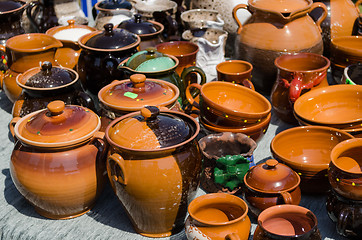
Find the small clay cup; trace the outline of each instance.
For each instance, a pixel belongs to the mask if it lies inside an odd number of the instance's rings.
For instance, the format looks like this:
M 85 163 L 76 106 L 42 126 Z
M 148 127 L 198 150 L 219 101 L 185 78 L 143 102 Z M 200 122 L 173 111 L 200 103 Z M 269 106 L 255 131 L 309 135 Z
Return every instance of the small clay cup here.
M 254 90 L 254 87 L 251 81 L 251 73 L 253 69 L 253 68 L 252 64 L 246 61 L 238 60 L 230 60 L 220 63 L 216 66 L 217 74 L 217 80 L 220 81 L 224 81 L 239 84 L 250 88 Z
M 354 200 L 362 200 L 362 172 L 361 168 L 362 164 L 362 159 L 361 155 L 362 151 L 362 139 L 357 138 L 344 141 L 336 145 L 333 149 L 330 155 L 331 161 L 329 167 L 328 176 L 329 182 L 334 190 L 339 194 L 344 197 Z
M 317 224 L 318 224 L 317 219 L 313 212 L 305 208 L 300 206 L 292 205 L 284 204 L 286 205 L 279 205 L 271 207 L 265 210 L 259 215 L 258 220 L 258 225 L 254 233 L 253 240 L 273 240 L 271 239 L 280 240 L 299 239 L 308 240 L 322 240 Z

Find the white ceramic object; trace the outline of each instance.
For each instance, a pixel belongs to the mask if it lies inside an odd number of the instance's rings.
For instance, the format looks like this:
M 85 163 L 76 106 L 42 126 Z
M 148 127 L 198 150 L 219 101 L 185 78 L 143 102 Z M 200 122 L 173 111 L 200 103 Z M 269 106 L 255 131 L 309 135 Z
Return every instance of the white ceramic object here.
M 216 11 L 215 10 L 203 9 L 194 9 L 183 12 L 181 15 L 181 19 L 186 29 L 208 28 L 212 28 L 223 29 L 224 23 L 223 19 L 222 19 L 220 14 Z

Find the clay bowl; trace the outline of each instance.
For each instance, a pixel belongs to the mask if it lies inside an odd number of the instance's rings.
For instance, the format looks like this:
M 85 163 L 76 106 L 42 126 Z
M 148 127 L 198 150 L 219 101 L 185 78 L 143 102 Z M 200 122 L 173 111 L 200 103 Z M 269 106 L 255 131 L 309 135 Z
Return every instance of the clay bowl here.
M 339 85 L 336 85 L 315 89 L 304 94 L 295 101 L 294 108 L 294 114 L 302 120 L 313 125 L 322 125 L 342 129 L 358 123 L 362 123 L 362 86 L 358 85 L 350 85 L 343 84 Z
M 332 188 L 340 195 L 349 199 L 356 200 L 362 200 L 362 139 L 358 138 L 346 140 L 340 143 L 334 147 L 330 155 L 331 159 L 330 166 L 328 173 L 328 178 Z
M 331 55 L 330 59 L 331 61 L 331 65 L 332 75 L 336 83 L 340 83 L 344 68 L 350 65 L 355 63 L 362 62 L 362 36 L 344 36 L 342 37 L 336 37 L 331 40 Z
M 340 130 L 328 127 L 320 126 L 303 126 L 299 127 L 291 128 L 277 134 L 273 139 L 270 146 L 273 157 L 278 160 L 283 162 L 299 174 L 301 178 L 301 183 L 300 185 L 302 192 L 315 193 L 325 193 L 329 188 L 327 176 L 327 172 L 330 161 L 330 154 L 333 148 L 339 143 L 345 140 L 353 138 L 353 136 Z

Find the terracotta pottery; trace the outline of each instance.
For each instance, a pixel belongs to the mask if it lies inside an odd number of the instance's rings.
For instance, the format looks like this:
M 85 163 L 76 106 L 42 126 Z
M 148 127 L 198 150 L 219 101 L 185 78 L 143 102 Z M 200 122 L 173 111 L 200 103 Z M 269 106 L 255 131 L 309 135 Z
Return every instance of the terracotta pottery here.
M 1 86 L 9 100 L 13 102 L 18 98 L 22 90 L 16 83 L 16 79 L 17 75 L 22 73 L 31 68 L 38 67 L 41 62 L 47 61 L 51 62 L 53 66 L 57 65 L 55 58 L 55 53 L 58 48 L 63 46 L 60 41 L 48 35 L 36 33 L 31 33 L 27 34 L 23 34 L 15 36 L 7 40 L 6 44 L 6 48 L 0 44 L 0 50 L 6 52 L 8 58 L 8 63 L 9 69 L 5 72 L 4 76 L 0 76 Z
M 334 191 L 332 189 L 328 194 L 326 202 L 326 208 L 329 216 L 332 221 L 336 223 L 337 232 L 341 235 L 350 239 L 360 239 L 362 236 L 362 201 L 357 201 L 353 200 L 343 197 Z
M 196 138 L 200 129 L 196 120 L 183 113 L 166 110 L 160 112 L 158 108 L 153 106 L 148 106 L 139 112 L 131 113 L 114 120 L 106 129 L 106 138 L 110 145 L 109 156 L 107 162 L 108 175 L 113 189 L 126 211 L 136 231 L 145 237 L 166 237 L 183 229 L 188 204 L 195 196 L 200 179 L 202 156 Z
M 21 94 L 14 104 L 12 110 L 13 117 L 22 117 L 32 112 L 46 108 L 49 103 L 55 100 L 60 100 L 68 105 L 72 104 L 84 106 L 94 111 L 95 109 L 93 100 L 84 92 L 81 86 L 78 73 L 73 70 L 68 68 L 52 67 L 51 62 L 44 62 L 41 67 L 32 68 L 23 73 L 18 75 L 16 79 L 17 84 L 23 89 Z
M 271 101 L 273 108 L 280 119 L 289 123 L 295 123 L 296 121 L 293 115 L 293 107 L 294 103 L 298 97 L 308 91 L 315 89 L 315 88 L 328 86 L 327 75 L 327 71 L 330 65 L 330 61 L 321 55 L 310 53 L 299 53 L 291 55 L 283 55 L 275 59 L 275 65 L 278 69 L 276 82 L 275 82 L 271 92 Z
M 243 193 L 243 197 L 248 204 L 250 210 L 254 215 L 258 216 L 260 212 L 272 206 L 283 204 L 290 204 L 299 205 L 301 198 L 301 191 L 299 187 L 300 181 L 299 175 L 290 168 L 274 159 L 268 159 L 265 163 L 261 163 L 250 169 L 248 173 L 244 177 L 244 182 L 246 187 Z
M 75 20 L 68 20 L 68 26 L 58 26 L 51 28 L 46 31 L 46 34 L 52 36 L 57 39 L 63 43 L 63 47 L 57 49 L 55 56 L 57 63 L 64 67 L 75 69 L 78 62 L 79 54 L 80 56 L 81 49 L 78 44 L 78 39 L 84 35 L 94 31 L 97 29 L 84 25 L 75 25 Z
M 362 85 L 362 63 L 356 63 L 358 64 L 354 64 L 350 65 L 344 69 L 344 73 L 341 80 L 341 83 L 346 84 L 357 85 L 355 84 Z
M 224 23 L 223 19 L 221 17 L 220 13 L 217 11 L 209 9 L 192 9 L 190 10 L 184 11 L 180 16 L 183 23 L 185 29 L 195 29 L 210 28 L 214 28 L 223 29 Z
M 133 33 L 138 35 L 141 39 L 140 45 L 139 46 L 139 50 L 144 50 L 149 47 L 154 47 L 158 44 L 163 42 L 162 32 L 164 31 L 164 27 L 162 24 L 155 21 L 150 20 L 144 21 L 142 19 L 142 15 L 138 14 L 135 14 L 133 19 L 123 21 L 116 27 L 120 28 L 125 29 Z
M 11 123 L 11 128 L 16 123 L 13 129 L 16 141 L 11 157 L 10 168 L 11 177 L 16 187 L 28 202 L 32 204 L 37 212 L 42 216 L 53 219 L 66 219 L 79 216 L 87 212 L 93 207 L 103 188 L 106 178 L 106 174 L 104 158 L 108 148 L 103 138 L 104 134 L 99 132 L 100 120 L 98 116 L 90 110 L 83 107 L 71 105 L 66 106 L 60 101 L 54 101 L 48 104 L 47 109 L 40 110 L 27 115 L 22 118 L 14 118 Z
M 251 74 L 253 67 L 251 64 L 245 61 L 237 60 L 229 60 L 224 62 L 220 63 L 216 66 L 217 74 L 217 80 L 220 81 L 224 81 L 228 82 L 235 83 L 249 87 L 249 88 L 254 90 L 254 87 L 251 81 Z
M 224 132 L 220 133 L 209 134 L 199 140 L 200 148 L 203 154 L 203 171 L 201 177 L 201 187 L 206 191 L 210 193 L 217 192 L 222 192 L 236 194 L 241 190 L 244 175 L 250 166 L 255 166 L 253 153 L 257 146 L 256 142 L 251 138 L 246 135 L 241 133 Z M 217 174 L 216 178 L 220 178 L 215 181 L 215 167 L 223 171 Z
M 331 54 L 330 58 L 331 62 L 331 67 L 333 79 L 336 83 L 340 83 L 343 74 L 344 68 L 352 64 L 355 64 L 362 61 L 362 36 L 346 36 L 342 37 L 338 37 L 331 40 Z
M 196 84 L 192 84 L 186 88 L 186 96 L 190 104 L 191 104 L 200 109 L 200 117 L 215 126 L 237 128 L 246 127 L 258 124 L 267 117 L 271 110 L 271 104 L 265 97 L 255 91 L 240 85 L 227 82 L 214 81 L 216 82 L 209 82 L 203 85 Z M 200 100 L 198 104 L 191 94 L 190 89 L 192 88 L 196 88 L 200 90 Z
M 271 142 L 270 147 L 273 157 L 283 162 L 297 172 L 301 179 L 301 185 L 302 192 L 311 193 L 325 193 L 329 188 L 327 172 L 330 161 L 330 154 L 333 148 L 339 143 L 345 140 L 353 138 L 353 136 L 340 130 L 332 128 L 320 126 L 302 126 L 284 130 L 276 135 Z
M 271 207 L 265 210 L 259 215 L 258 220 L 258 225 L 254 233 L 253 240 L 283 240 L 296 239 L 307 240 L 322 240 L 317 224 L 318 224 L 317 219 L 313 212 L 305 208 L 300 206 L 292 205 L 285 204 Z
M 146 76 L 142 74 L 135 74 L 130 76 L 130 79 L 119 81 L 114 81 L 110 84 L 104 87 L 99 91 L 98 96 L 101 106 L 101 119 L 102 123 L 101 130 L 105 130 L 109 123 L 115 119 L 129 113 L 139 111 L 146 106 L 156 106 L 181 111 L 179 101 L 178 103 L 179 95 L 179 89 L 171 83 L 162 80 L 152 79 L 146 79 Z
M 330 154 L 331 160 L 328 173 L 328 178 L 332 188 L 340 195 L 349 199 L 356 200 L 362 200 L 362 174 L 361 167 L 362 161 L 361 157 L 362 145 L 362 139 L 357 138 L 347 140 L 335 146 Z
M 192 240 L 192 239 L 207 240 L 211 239 L 216 240 L 236 239 L 241 240 L 248 240 L 250 233 L 251 223 L 247 214 L 248 212 L 248 206 L 243 200 L 233 195 L 229 195 L 225 193 L 214 193 L 203 195 L 193 200 L 188 207 L 188 211 L 190 215 L 186 220 L 185 229 L 187 239 Z
M 253 82 L 257 91 L 270 95 L 271 90 L 276 78 L 276 70 L 274 66 L 274 60 L 279 56 L 292 53 L 303 52 L 310 52 L 318 54 L 323 54 L 323 45 L 320 24 L 327 16 L 327 9 L 323 3 L 315 3 L 311 0 L 285 0 L 249 0 L 248 5 L 242 4 L 237 5 L 233 11 L 233 15 L 239 25 L 238 34 L 239 34 L 237 54 L 236 58 L 250 62 L 254 66 L 253 77 Z M 236 14 L 239 9 L 244 9 L 253 14 L 243 25 L 238 19 Z M 324 12 L 315 23 L 308 14 L 315 8 L 321 8 Z

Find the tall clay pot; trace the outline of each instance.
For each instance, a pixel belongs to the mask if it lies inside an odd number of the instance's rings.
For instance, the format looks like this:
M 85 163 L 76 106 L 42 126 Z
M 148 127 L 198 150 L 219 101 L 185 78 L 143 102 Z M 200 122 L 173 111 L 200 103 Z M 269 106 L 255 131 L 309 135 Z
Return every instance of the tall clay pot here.
M 248 5 L 242 4 L 237 5 L 233 10 L 233 15 L 239 26 L 238 32 L 239 38 L 236 44 L 237 50 L 237 54 L 236 58 L 250 62 L 254 67 L 252 81 L 257 91 L 267 94 L 269 94 L 276 78 L 276 69 L 274 66 L 274 61 L 278 56 L 291 53 L 302 52 L 310 52 L 319 54 L 323 54 L 323 44 L 320 25 L 327 15 L 327 9 L 323 3 L 315 3 L 311 0 L 288 0 L 284 1 L 280 0 L 249 0 Z M 253 14 L 243 25 L 238 19 L 237 13 L 239 9 L 244 9 Z M 312 10 L 320 7 L 324 12 L 316 22 L 308 15 Z

